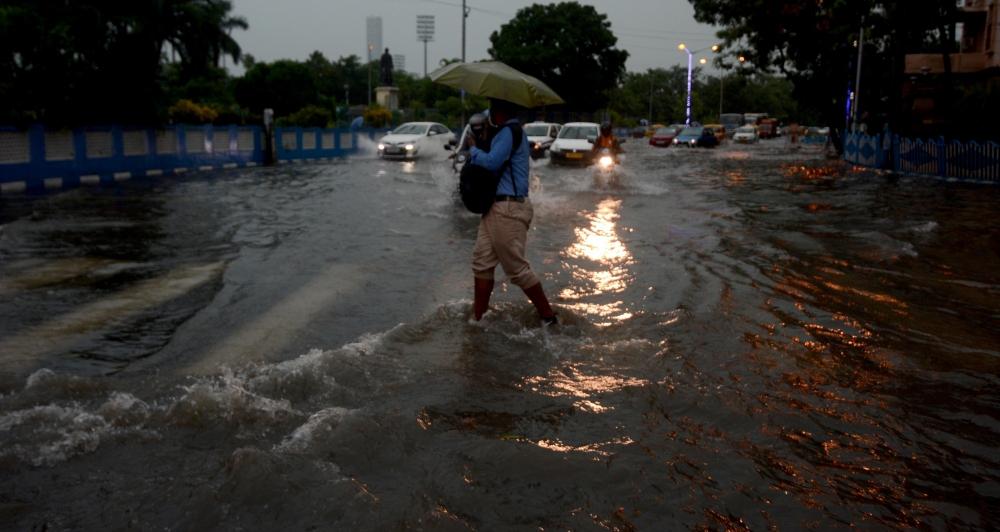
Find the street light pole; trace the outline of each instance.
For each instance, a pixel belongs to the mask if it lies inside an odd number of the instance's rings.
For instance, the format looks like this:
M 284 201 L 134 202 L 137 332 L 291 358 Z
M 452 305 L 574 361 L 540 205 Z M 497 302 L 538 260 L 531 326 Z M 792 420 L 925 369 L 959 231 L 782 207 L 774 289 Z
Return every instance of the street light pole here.
M 693 71 L 693 60 L 696 53 L 709 49 L 705 48 L 693 51 L 688 48 L 684 43 L 679 43 L 678 49 L 687 53 L 688 57 L 687 89 L 686 106 L 686 120 L 685 125 L 690 126 L 692 110 L 692 93 Z M 713 52 L 719 51 L 719 45 L 713 45 L 710 47 Z M 700 64 L 706 64 L 707 60 L 703 59 L 700 60 Z
M 686 90 L 687 88 L 686 99 L 686 118 L 685 125 L 689 126 L 691 121 L 691 111 L 692 97 L 691 93 L 692 89 L 692 77 L 693 53 L 682 44 L 682 50 L 686 51 L 688 56 L 687 79 Z

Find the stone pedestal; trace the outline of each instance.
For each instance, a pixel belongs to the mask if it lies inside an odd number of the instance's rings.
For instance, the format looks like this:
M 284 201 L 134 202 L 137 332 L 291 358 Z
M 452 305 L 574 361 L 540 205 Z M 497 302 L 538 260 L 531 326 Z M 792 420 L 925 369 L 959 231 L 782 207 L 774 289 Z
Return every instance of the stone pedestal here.
M 380 86 L 375 89 L 376 97 L 376 102 L 381 106 L 391 111 L 396 111 L 399 107 L 399 90 L 397 87 L 385 86 Z

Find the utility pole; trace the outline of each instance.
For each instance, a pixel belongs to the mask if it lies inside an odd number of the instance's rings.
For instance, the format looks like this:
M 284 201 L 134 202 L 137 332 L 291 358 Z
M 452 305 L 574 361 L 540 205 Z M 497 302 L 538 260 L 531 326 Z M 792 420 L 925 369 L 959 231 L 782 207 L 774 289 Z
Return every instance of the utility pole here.
M 854 94 L 854 100 L 852 103 L 852 125 L 854 130 L 857 130 L 859 111 L 861 79 L 864 39 L 864 28 L 865 18 L 862 16 L 858 42 L 858 53 L 855 85 Z
M 372 92 L 371 88 L 372 68 L 372 61 L 371 57 L 373 49 L 373 43 L 368 43 L 368 86 L 367 91 L 368 95 L 367 98 L 369 108 L 371 105 L 371 100 Z
M 720 88 L 719 111 L 719 120 L 721 123 L 722 119 L 721 119 L 723 112 L 724 86 L 725 75 L 725 69 L 720 73 Z
M 466 6 L 466 0 L 462 0 L 462 7 L 461 57 L 462 63 L 466 63 L 466 19 L 468 18 L 469 10 Z M 460 88 L 461 114 L 461 119 L 460 128 L 464 128 L 466 122 L 465 107 L 465 90 Z

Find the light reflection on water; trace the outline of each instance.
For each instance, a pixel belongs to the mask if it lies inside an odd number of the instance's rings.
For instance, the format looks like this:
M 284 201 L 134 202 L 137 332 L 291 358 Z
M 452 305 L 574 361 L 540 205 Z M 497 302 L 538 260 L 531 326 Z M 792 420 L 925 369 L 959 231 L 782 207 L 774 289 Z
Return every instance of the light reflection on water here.
M 618 296 L 607 302 L 593 301 L 603 296 L 621 294 L 627 289 L 632 278 L 629 268 L 633 256 L 618 235 L 618 223 L 622 203 L 622 199 L 606 198 L 599 203 L 595 211 L 584 214 L 590 225 L 575 229 L 575 240 L 563 252 L 564 256 L 575 261 L 569 266 L 574 283 L 566 286 L 559 294 L 565 305 L 575 311 L 593 316 L 598 326 L 608 326 L 631 318 L 634 314 L 628 311 L 622 298 Z M 593 268 L 583 264 L 589 263 L 597 263 Z

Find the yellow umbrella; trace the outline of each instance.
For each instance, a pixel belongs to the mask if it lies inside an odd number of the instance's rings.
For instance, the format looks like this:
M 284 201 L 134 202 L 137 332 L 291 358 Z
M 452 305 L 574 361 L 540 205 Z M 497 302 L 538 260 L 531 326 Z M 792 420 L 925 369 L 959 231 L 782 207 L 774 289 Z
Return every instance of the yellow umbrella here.
M 501 62 L 495 61 L 469 63 L 452 63 L 432 72 L 429 77 L 432 81 L 458 89 L 462 89 L 471 94 L 504 100 L 528 108 L 564 103 L 563 99 L 544 83 L 536 78 L 527 75 Z

